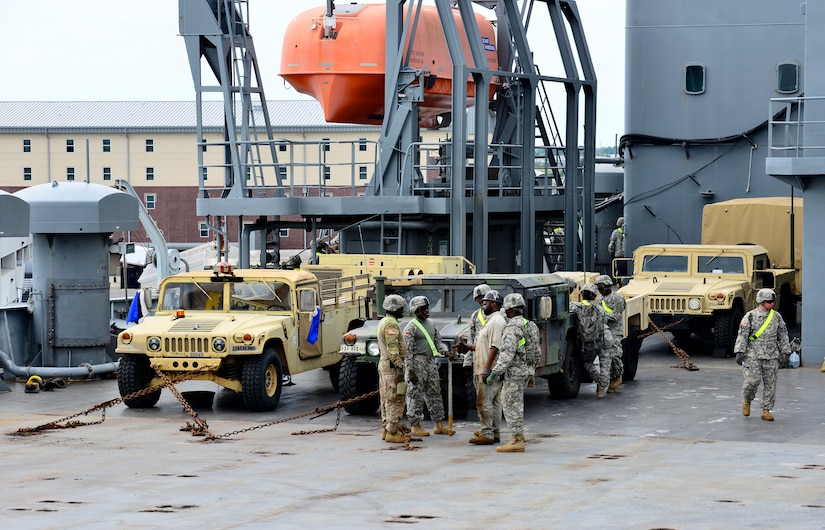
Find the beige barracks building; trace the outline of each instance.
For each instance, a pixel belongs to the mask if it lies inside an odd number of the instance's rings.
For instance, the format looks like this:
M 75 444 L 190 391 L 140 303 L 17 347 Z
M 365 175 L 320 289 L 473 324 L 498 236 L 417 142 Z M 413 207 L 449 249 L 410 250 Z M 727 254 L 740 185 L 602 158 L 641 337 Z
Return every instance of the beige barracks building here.
M 224 177 L 221 166 L 224 156 L 222 147 L 224 118 L 222 101 L 204 102 L 204 166 L 199 171 L 196 132 L 196 107 L 194 102 L 133 101 L 129 102 L 0 102 L 0 189 L 13 193 L 24 187 L 56 181 L 79 181 L 114 186 L 118 179 L 128 181 L 140 197 L 171 247 L 187 248 L 215 238 L 195 212 L 200 176 L 206 186 L 218 185 Z M 281 175 L 287 195 L 326 195 L 361 194 L 372 176 L 377 156 L 376 143 L 381 127 L 326 123 L 320 105 L 314 100 L 268 102 Z M 303 232 L 291 234 L 285 229 L 281 234 L 283 248 L 302 248 L 305 239 Z M 131 233 L 133 242 L 148 242 L 145 232 Z M 435 142 L 444 132 L 430 131 L 428 141 Z M 260 158 L 265 162 L 272 159 L 264 153 Z

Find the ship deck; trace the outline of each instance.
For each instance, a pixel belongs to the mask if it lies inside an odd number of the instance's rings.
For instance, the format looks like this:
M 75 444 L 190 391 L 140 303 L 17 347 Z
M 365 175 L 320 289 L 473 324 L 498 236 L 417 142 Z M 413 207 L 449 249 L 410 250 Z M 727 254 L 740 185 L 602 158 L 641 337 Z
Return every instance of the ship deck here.
M 732 359 L 717 359 L 695 342 L 684 346 L 700 371 L 685 371 L 660 338 L 651 336 L 643 345 L 637 379 L 598 401 L 592 384 L 582 386 L 579 398 L 563 401 L 549 400 L 545 384 L 526 391 L 526 453 L 502 455 L 489 446 L 474 446 L 467 443 L 477 425 L 474 421 L 455 421 L 456 436 L 431 436 L 414 443 L 415 451 L 380 441 L 380 418 L 343 415 L 335 432 L 293 436 L 295 431 L 334 427 L 336 413 L 273 425 L 210 442 L 179 430 L 190 418 L 168 390 L 154 409 L 132 410 L 120 404 L 109 409 L 102 424 L 16 437 L 16 429 L 47 423 L 119 396 L 115 379 L 79 382 L 51 392 L 25 393 L 22 383 L 9 383 L 13 391 L 1 393 L 3 524 L 31 528 L 153 528 L 166 527 L 197 528 L 344 527 L 377 528 L 394 524 L 420 524 L 432 528 L 718 528 L 722 527 L 821 528 L 825 496 L 823 489 L 825 423 L 821 412 L 825 389 L 818 365 L 780 371 L 774 423 L 760 420 L 758 398 L 751 418 L 741 416 L 741 370 Z M 318 370 L 293 377 L 295 386 L 285 387 L 280 407 L 271 413 L 248 413 L 236 398 L 218 392 L 213 406 L 200 412 L 214 434 L 222 434 L 305 413 L 337 401 L 325 371 Z M 181 383 L 180 390 L 219 390 L 209 382 Z M 98 412 L 79 420 L 98 420 Z

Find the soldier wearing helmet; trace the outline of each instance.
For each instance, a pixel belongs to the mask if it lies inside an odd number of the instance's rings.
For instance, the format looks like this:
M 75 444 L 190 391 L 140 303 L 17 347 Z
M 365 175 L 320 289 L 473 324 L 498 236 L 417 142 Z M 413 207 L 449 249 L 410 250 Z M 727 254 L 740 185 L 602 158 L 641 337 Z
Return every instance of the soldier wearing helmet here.
M 465 355 L 464 360 L 465 373 L 470 379 L 472 376 L 471 368 L 473 363 L 473 350 L 471 346 L 475 345 L 478 335 L 483 327 L 486 323 L 486 317 L 482 306 L 483 298 L 491 289 L 489 285 L 483 283 L 476 286 L 473 291 L 473 297 L 480 307 L 472 313 L 470 320 L 469 336 L 467 342 L 459 342 L 455 347 L 457 352 Z
M 612 341 L 605 340 L 605 348 L 608 352 L 610 359 L 610 381 L 607 389 L 607 393 L 615 393 L 622 381 L 623 372 L 622 353 L 622 341 L 624 334 L 623 314 L 626 307 L 626 303 L 624 297 L 612 289 L 613 281 L 608 275 L 600 275 L 595 281 L 596 286 L 602 297 L 600 303 L 605 315 L 605 320 L 612 336 Z
M 398 320 L 403 316 L 403 312 L 406 302 L 404 298 L 396 294 L 390 294 L 384 300 L 382 306 L 386 311 L 386 315 L 380 322 L 377 329 L 377 339 L 380 355 L 378 366 L 379 384 L 379 391 L 381 406 L 382 428 L 382 438 L 389 443 L 404 443 L 404 438 L 400 422 L 404 415 L 405 401 L 405 393 L 399 393 L 398 388 L 399 384 L 404 382 L 404 365 L 406 354 L 406 349 Z
M 576 316 L 577 335 L 581 346 L 582 358 L 586 369 L 591 378 L 597 385 L 596 392 L 597 398 L 604 398 L 610 382 L 610 375 L 611 363 L 608 351 L 604 346 L 606 331 L 608 332 L 602 307 L 595 302 L 597 295 L 597 287 L 591 283 L 585 283 L 580 289 L 582 302 L 570 302 L 570 312 Z M 599 369 L 595 365 L 595 361 L 598 356 L 599 362 Z
M 414 316 L 411 322 L 405 327 L 403 335 L 407 352 L 405 362 L 408 386 L 406 403 L 407 407 L 407 416 L 412 426 L 411 434 L 415 436 L 429 436 L 430 433 L 420 426 L 420 422 L 423 418 L 423 408 L 425 403 L 435 424 L 434 434 L 453 434 L 449 428 L 443 424 L 445 413 L 442 399 L 437 365 L 434 357 L 452 355 L 441 339 L 435 324 L 429 317 L 429 300 L 424 296 L 415 296 L 410 301 L 410 310 Z
M 478 445 L 487 445 L 492 444 L 500 440 L 500 422 L 502 413 L 499 393 L 502 384 L 498 381 L 489 384 L 485 381 L 491 361 L 498 353 L 501 341 L 501 333 L 506 321 L 501 311 L 502 297 L 498 291 L 490 290 L 484 296 L 482 302 L 482 309 L 486 319 L 486 323 L 481 330 L 474 345 L 468 346 L 469 350 L 464 362 L 465 367 L 471 368 L 477 392 L 476 404 L 481 427 L 468 442 Z
M 737 363 L 743 366 L 744 383 L 742 389 L 743 397 L 742 412 L 743 416 L 749 416 L 751 404 L 756 395 L 759 385 L 763 383 L 762 408 L 761 419 L 768 421 L 773 421 L 772 409 L 775 403 L 776 384 L 781 355 L 791 355 L 791 350 L 787 327 L 781 314 L 774 309 L 776 295 L 773 290 L 765 288 L 758 291 L 756 295 L 757 307 L 745 314 L 741 321 L 734 348 Z
M 617 228 L 612 231 L 608 245 L 608 250 L 612 258 L 620 258 L 625 257 L 624 246 L 626 233 L 626 229 L 624 217 L 623 216 L 618 218 L 616 224 Z
M 534 324 L 523 316 L 526 308 L 526 304 L 521 294 L 511 293 L 506 296 L 503 302 L 503 307 L 508 320 L 502 331 L 501 348 L 486 382 L 493 382 L 503 377 L 500 395 L 501 395 L 502 410 L 511 434 L 509 442 L 497 448 L 497 452 L 524 452 L 525 446 L 523 425 L 524 391 L 533 372 L 538 356 L 538 329 Z

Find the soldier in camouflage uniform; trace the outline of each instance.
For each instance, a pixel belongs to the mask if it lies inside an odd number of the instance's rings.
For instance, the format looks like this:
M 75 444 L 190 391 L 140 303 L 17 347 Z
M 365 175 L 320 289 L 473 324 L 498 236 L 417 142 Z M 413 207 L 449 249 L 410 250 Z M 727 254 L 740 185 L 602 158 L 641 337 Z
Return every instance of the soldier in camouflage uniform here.
M 774 418 L 770 411 L 774 405 L 779 362 L 781 355 L 790 355 L 791 351 L 786 324 L 779 312 L 772 309 L 777 295 L 770 289 L 760 289 L 756 296 L 757 307 L 745 314 L 741 322 L 734 348 L 737 363 L 743 366 L 744 382 L 742 389 L 743 395 L 742 415 L 750 416 L 750 405 L 756 394 L 759 384 L 763 382 L 762 411 L 761 419 L 772 422 Z
M 399 424 L 404 414 L 405 402 L 405 395 L 397 392 L 398 384 L 404 381 L 404 365 L 406 354 L 406 350 L 398 320 L 402 317 L 406 301 L 400 295 L 389 295 L 384 299 L 383 307 L 386 311 L 386 316 L 380 321 L 377 331 L 378 344 L 380 355 L 378 367 L 383 439 L 389 443 L 403 443 L 405 439 L 399 429 Z
M 453 434 L 449 428 L 443 424 L 445 413 L 441 393 L 439 377 L 435 356 L 451 356 L 450 352 L 441 340 L 440 335 L 433 321 L 429 319 L 429 300 L 423 296 L 417 296 L 410 300 L 410 311 L 414 314 L 414 318 L 405 328 L 403 333 L 406 350 L 405 366 L 408 386 L 407 395 L 407 416 L 412 426 L 411 434 L 415 436 L 429 436 L 429 432 L 420 427 L 420 422 L 423 418 L 423 408 L 425 403 L 435 424 L 434 434 Z
M 608 275 L 601 275 L 596 279 L 595 283 L 602 297 L 600 304 L 605 314 L 605 320 L 612 336 L 612 341 L 609 345 L 605 340 L 605 349 L 609 351 L 611 369 L 610 370 L 610 382 L 606 392 L 613 394 L 622 382 L 623 370 L 622 356 L 623 322 L 623 316 L 626 306 L 625 297 L 612 290 L 613 281 Z
M 610 381 L 611 360 L 608 351 L 604 346 L 605 332 L 609 333 L 604 318 L 604 312 L 600 305 L 596 304 L 597 288 L 593 283 L 585 283 L 581 288 L 582 302 L 571 302 L 569 311 L 577 316 L 577 329 L 581 343 L 582 351 L 582 358 L 586 369 L 591 378 L 597 385 L 597 398 L 604 398 Z M 595 359 L 599 358 L 599 369 L 595 368 Z
M 487 378 L 488 383 L 503 377 L 501 393 L 502 407 L 505 419 L 511 432 L 511 438 L 508 443 L 497 448 L 497 452 L 524 452 L 525 444 L 523 423 L 524 411 L 524 391 L 531 373 L 530 365 L 535 362 L 534 339 L 530 337 L 529 327 L 522 316 L 526 306 L 523 297 L 517 293 L 511 293 L 504 298 L 503 308 L 508 320 L 502 331 L 502 344 L 491 373 Z

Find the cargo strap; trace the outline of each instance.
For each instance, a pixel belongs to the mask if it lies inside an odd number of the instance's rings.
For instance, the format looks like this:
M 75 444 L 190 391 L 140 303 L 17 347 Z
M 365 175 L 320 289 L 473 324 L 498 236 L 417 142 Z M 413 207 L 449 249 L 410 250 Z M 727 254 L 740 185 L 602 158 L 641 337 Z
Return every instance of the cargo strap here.
M 439 354 L 434 342 L 432 338 L 428 332 L 416 317 L 412 321 L 415 326 L 419 328 L 426 338 L 431 350 L 433 356 L 438 356 Z
M 759 329 L 752 335 L 749 338 L 750 341 L 754 341 L 761 336 L 771 322 L 773 318 L 775 310 L 771 309 L 765 321 Z

